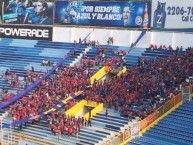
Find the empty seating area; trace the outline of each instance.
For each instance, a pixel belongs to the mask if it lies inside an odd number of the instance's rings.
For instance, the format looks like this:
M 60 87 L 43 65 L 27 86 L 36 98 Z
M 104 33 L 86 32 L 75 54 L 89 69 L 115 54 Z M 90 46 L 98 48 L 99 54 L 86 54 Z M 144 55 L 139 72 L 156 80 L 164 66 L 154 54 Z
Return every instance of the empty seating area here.
M 10 73 L 15 73 L 20 78 L 21 82 L 26 75 L 26 70 L 31 70 L 31 66 L 33 66 L 35 72 L 43 74 L 44 73 L 52 67 L 50 66 L 43 66 L 41 65 L 43 60 L 49 60 L 52 64 L 56 64 L 57 63 L 75 47 L 73 43 L 66 43 L 42 41 L 33 40 L 11 39 L 1 39 L 0 42 L 1 46 L 0 47 L 0 72 L 4 73 L 8 68 Z M 1 88 L 6 88 L 11 92 L 16 93 L 16 89 L 12 87 L 2 78 L 1 77 L 0 82 Z M 64 62 L 67 66 L 68 65 L 76 58 L 71 58 Z M 84 45 L 77 46 L 81 49 L 85 49 Z
M 177 109 L 162 120 L 156 125 L 153 127 L 146 133 L 140 138 L 137 138 L 131 141 L 132 142 L 127 145 L 147 145 L 151 144 L 170 145 L 189 145 L 193 144 L 193 101 L 192 101 L 184 104 Z
M 142 57 L 142 55 L 146 49 L 144 48 L 135 48 L 130 51 L 129 52 L 126 56 L 125 58 L 127 62 L 127 68 L 130 69 L 136 66 L 138 62 L 138 59 Z
M 184 54 L 185 51 L 178 51 L 174 50 L 172 51 L 168 51 L 160 49 L 161 50 L 156 50 L 154 51 L 148 48 L 145 48 L 147 49 L 143 52 L 145 53 L 142 53 L 142 56 L 146 57 L 148 59 L 155 59 L 157 57 L 166 57 L 171 56 L 175 54 L 181 55 L 179 54 Z
M 112 109 L 109 109 L 108 112 L 108 116 L 105 115 L 106 111 L 104 108 L 102 111 L 92 118 L 92 122 L 93 126 L 115 132 L 118 132 L 129 123 L 129 119 L 124 117 L 120 116 L 120 113 Z

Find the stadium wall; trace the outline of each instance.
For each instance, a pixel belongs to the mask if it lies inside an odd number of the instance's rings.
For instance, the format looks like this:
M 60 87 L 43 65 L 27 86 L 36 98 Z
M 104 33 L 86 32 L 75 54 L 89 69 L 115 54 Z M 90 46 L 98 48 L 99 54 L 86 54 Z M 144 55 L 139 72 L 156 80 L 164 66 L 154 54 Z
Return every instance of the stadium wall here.
M 89 32 L 93 31 L 87 40 L 97 40 L 102 44 L 106 45 L 109 37 L 114 37 L 114 45 L 123 46 L 131 46 L 131 43 L 135 42 L 135 41 L 139 36 L 141 32 L 142 31 L 136 30 L 122 30 L 108 29 L 104 29 L 94 28 L 96 29 L 89 28 L 85 28 L 65 27 L 54 27 L 53 30 L 53 41 L 60 42 L 74 42 L 74 40 L 78 41 L 79 39 L 85 37 Z M 177 32 L 168 32 L 152 31 L 148 31 L 144 36 L 139 42 L 136 47 L 149 47 L 150 44 L 155 44 L 158 46 L 162 45 L 166 45 L 166 46 L 170 45 L 174 48 L 176 48 L 176 46 L 181 46 L 186 47 L 193 46 L 192 39 L 193 41 L 193 34 L 189 33 Z

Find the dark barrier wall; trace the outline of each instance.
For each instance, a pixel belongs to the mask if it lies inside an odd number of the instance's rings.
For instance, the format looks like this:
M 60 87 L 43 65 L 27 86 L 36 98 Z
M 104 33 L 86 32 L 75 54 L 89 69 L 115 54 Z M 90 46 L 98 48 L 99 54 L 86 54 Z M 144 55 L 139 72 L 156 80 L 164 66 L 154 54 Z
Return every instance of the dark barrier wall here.
M 4 8 L 3 21 L 4 23 L 19 24 L 26 24 L 45 25 L 52 25 L 53 23 L 53 2 L 48 0 L 42 1 L 44 0 L 18 0 L 16 1 L 14 0 L 4 1 Z
M 2 24 L 2 7 L 3 3 L 4 2 L 0 1 L 0 24 Z
M 52 35 L 53 29 L 52 27 L 32 26 L 27 25 L 29 26 L 22 25 L 18 26 L 19 25 L 0 25 L 0 38 L 6 38 L 21 39 L 25 39 L 42 40 L 47 40 L 52 41 Z
M 55 24 L 64 25 L 82 25 L 97 26 L 118 27 L 142 28 L 149 28 L 150 24 L 151 12 L 151 3 L 149 2 L 105 2 L 77 1 L 56 1 L 55 4 L 56 8 L 55 15 L 55 21 L 54 19 Z

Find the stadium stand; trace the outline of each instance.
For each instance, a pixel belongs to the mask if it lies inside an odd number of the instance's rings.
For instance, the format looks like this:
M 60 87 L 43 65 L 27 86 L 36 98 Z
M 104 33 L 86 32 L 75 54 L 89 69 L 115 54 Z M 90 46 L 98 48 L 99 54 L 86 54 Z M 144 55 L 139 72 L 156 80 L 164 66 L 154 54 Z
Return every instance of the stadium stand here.
M 192 131 L 193 125 L 192 127 L 193 119 L 192 121 L 193 110 L 192 112 L 193 106 L 193 101 L 191 101 L 189 102 L 184 104 L 178 108 L 173 112 L 167 116 L 167 117 L 162 120 L 141 137 L 139 138 L 137 138 L 131 141 L 128 145 L 136 144 L 139 145 L 147 144 L 174 145 L 189 145 L 193 143 L 193 141 L 191 137 L 192 135 L 193 129 Z
M 39 46 L 41 49 L 41 47 L 45 47 L 44 48 L 43 53 L 40 53 L 40 57 L 42 54 L 47 55 L 49 54 L 45 53 L 45 49 L 47 52 L 46 48 L 48 48 L 48 52 L 49 51 L 51 50 L 47 47 L 51 47 L 50 46 L 50 44 L 44 44 L 44 46 L 43 46 L 42 41 L 41 43 L 37 43 L 39 44 L 35 46 Z M 33 131 L 32 129 L 27 129 L 27 130 L 26 132 L 24 127 L 22 130 L 23 133 L 30 135 L 29 134 L 32 136 L 34 136 Z M 91 140 L 90 138 L 90 140 L 94 142 L 94 141 L 98 141 L 96 140 Z M 110 59 L 112 57 L 109 56 L 108 58 Z M 88 138 L 86 138 L 85 141 L 89 139 Z M 58 45 L 56 42 L 56 47 Z M 61 46 L 64 46 L 60 44 L 58 44 Z M 44 123 L 48 121 L 44 120 L 46 121 L 42 123 Z M 81 139 L 81 136 L 78 137 Z M 61 68 L 63 67 L 59 68 L 59 71 Z M 25 98 L 23 101 L 25 102 Z M 72 57 L 74 55 L 73 53 Z M 10 119 L 8 118 L 7 118 L 8 120 Z M 87 63 L 89 62 L 88 60 Z M 83 140 L 84 142 L 84 137 Z M 58 55 L 57 57 L 59 57 Z M 41 132 L 40 130 L 39 132 Z M 101 134 L 103 134 L 102 132 Z M 30 133 L 31 131 L 31 134 Z
M 178 86 L 182 83 L 182 86 L 187 85 L 184 81 L 192 73 L 192 69 L 187 70 L 190 67 L 187 62 L 191 62 L 192 50 L 183 51 L 151 50 L 148 48 L 134 48 L 128 54 L 117 46 L 110 46 L 100 45 L 89 47 L 82 44 L 78 46 L 72 43 L 67 43 L 40 41 L 30 41 L 6 39 L 1 39 L 2 47 L 8 48 L 1 52 L 3 61 L 2 65 L 8 65 L 1 69 L 8 70 L 8 76 L 11 78 L 13 73 L 20 77 L 24 77 L 37 74 L 37 78 L 46 73 L 53 65 L 42 66 L 42 60 L 48 60 L 54 64 L 66 55 L 70 56 L 49 78 L 44 81 L 33 91 L 29 94 L 23 97 L 22 100 L 12 105 L 9 110 L 11 114 L 7 116 L 3 120 L 5 124 L 9 124 L 10 118 L 12 114 L 14 121 L 24 119 L 28 116 L 33 117 L 30 112 L 35 115 L 48 110 L 59 103 L 63 99 L 68 97 L 59 93 L 61 90 L 51 90 L 57 94 L 49 93 L 45 98 L 49 100 L 42 99 L 43 95 L 39 96 L 38 92 L 46 94 L 45 88 L 53 83 L 59 85 L 61 80 L 65 79 L 69 80 L 69 84 L 63 85 L 65 89 L 66 94 L 70 94 L 81 90 L 84 92 L 78 97 L 85 98 L 88 102 L 93 101 L 106 104 L 102 112 L 96 114 L 92 119 L 92 127 L 82 127 L 76 138 L 76 133 L 71 138 L 65 137 L 68 135 L 60 135 L 56 127 L 61 120 L 58 113 L 53 113 L 39 119 L 28 121 L 27 126 L 23 124 L 17 125 L 14 132 L 28 136 L 31 136 L 49 140 L 51 142 L 58 142 L 58 144 L 99 144 L 107 141 L 111 138 L 116 136 L 128 126 L 130 121 L 134 119 L 143 119 L 153 112 L 165 102 L 170 99 L 179 92 Z M 98 70 L 107 64 L 115 67 L 119 66 L 123 67 L 124 60 L 126 60 L 126 66 L 129 68 L 129 72 L 125 73 L 121 77 L 111 76 L 111 81 L 105 80 L 104 82 L 96 81 L 91 88 L 88 80 Z M 38 110 L 31 110 L 27 115 L 25 112 L 25 106 L 32 107 L 33 103 L 30 105 L 29 101 L 40 100 L 44 100 L 43 104 L 36 102 L 36 107 Z M 63 113 L 75 105 L 79 101 L 75 99 L 67 103 L 64 109 L 58 111 Z M 169 84 L 165 79 L 170 76 L 173 76 Z M 156 129 L 151 132 L 161 133 L 160 128 Z M 152 86 L 148 94 L 146 86 Z M 49 95 L 57 96 L 50 101 Z M 7 99 L 4 95 L 3 97 L 4 101 L 9 100 L 10 95 Z M 165 74 L 164 78 L 161 78 L 162 70 Z M 166 141 L 162 141 L 161 143 L 173 144 Z M 178 67 L 187 68 L 179 71 Z M 49 124 L 55 125 L 56 121 L 57 125 L 53 128 Z M 26 43 L 21 46 L 17 46 L 19 43 Z M 117 84 L 116 89 L 112 84 Z M 82 77 L 86 80 L 81 82 Z M 142 76 L 139 80 L 137 76 Z M 34 83 L 31 79 L 29 83 Z M 163 82 L 161 85 L 157 81 Z M 72 117 L 72 121 L 77 119 Z M 112 73 L 110 70 L 106 73 Z M 50 80 L 54 78 L 55 82 Z M 17 108 L 23 108 L 23 111 Z M 130 144 L 136 144 L 135 141 Z M 148 69 L 153 67 L 154 70 Z M 73 81 L 77 84 L 74 86 Z M 14 56 L 10 55 L 14 52 Z M 178 70 L 178 74 L 174 73 Z M 42 73 L 38 76 L 38 72 Z M 38 50 L 33 52 L 33 49 Z M 21 115 L 18 115 L 18 110 Z M 145 139 L 140 139 L 144 142 Z M 24 50 L 25 44 L 27 46 Z M 55 120 L 50 121 L 51 118 Z M 177 140 L 174 144 L 179 142 Z M 83 74 L 78 72 L 84 72 Z M 192 140 L 184 142 L 190 142 Z M 137 88 L 138 92 L 135 91 Z M 59 117 L 54 117 L 56 115 Z M 67 129 L 67 134 L 69 134 Z
M 182 0 L 178 2 L 163 0 L 118 0 L 105 0 L 73 1 L 51 0 L 1 0 L 0 5 L 0 121 L 0 145 L 193 145 L 193 49 L 192 42 L 193 0 Z
M 109 109 L 109 113 L 108 117 L 105 117 L 105 109 L 100 113 L 93 117 L 92 121 L 93 127 L 92 129 L 90 127 L 88 132 L 87 130 L 88 129 L 83 129 L 83 133 L 81 129 L 78 140 L 74 138 L 75 140 L 72 141 L 72 139 L 68 140 L 68 141 L 64 139 L 66 143 L 67 142 L 73 144 L 80 142 L 85 142 L 82 144 L 86 144 L 86 143 L 90 144 L 101 143 L 99 142 L 104 141 L 105 138 L 108 138 L 108 136 L 102 135 L 101 130 L 109 130 L 108 135 L 111 135 L 112 132 L 119 132 L 123 126 L 129 124 L 127 123 L 128 119 L 122 117 L 118 115 L 120 113 L 115 113 L 113 110 Z M 46 127 L 46 120 L 42 120 L 38 123 L 35 123 L 35 125 L 31 124 L 27 125 L 27 128 L 23 127 L 22 132 L 23 133 L 32 136 L 40 137 L 40 133 L 43 139 L 44 138 L 51 138 L 49 135 L 49 137 L 45 134 L 49 134 L 45 130 L 49 131 L 48 127 L 47 130 L 45 127 L 44 132 L 42 129 L 40 130 L 37 129 L 39 125 L 42 126 Z M 97 138 L 93 139 L 93 138 L 90 134 L 93 134 L 95 137 L 96 133 L 96 129 L 94 130 L 93 128 L 95 128 L 99 129 L 100 131 L 97 132 L 97 136 L 101 136 L 101 138 Z M 57 140 L 57 136 L 50 135 L 52 136 L 52 141 L 56 141 Z M 39 132 L 39 134 L 34 135 L 35 130 Z M 108 96 L 107 98 L 107 102 L 104 100 L 102 100 L 108 104 Z M 64 141 L 63 140 L 61 137 L 60 142 Z M 137 110 L 134 105 L 133 107 L 135 108 L 134 110 Z M 116 120 L 116 123 L 111 121 L 115 120 L 114 121 Z M 111 101 L 110 104 L 112 103 L 113 104 Z M 136 113 L 137 117 L 139 114 L 137 115 Z M 121 114 L 124 115 L 126 114 Z M 21 131 L 16 131 L 19 132 Z M 161 60 L 160 58 L 159 60 Z M 148 105 L 147 103 L 146 105 Z M 94 131 L 93 133 L 93 129 Z M 88 134 L 86 133 L 90 133 Z M 113 135 L 115 135 L 114 133 Z M 33 129 L 34 128 L 36 129 Z M 90 138 L 87 138 L 88 137 Z
M 142 116 L 141 111 L 146 111 L 142 114 L 147 115 L 152 112 L 156 108 L 152 108 L 152 103 L 156 106 L 161 105 L 164 101 L 168 99 L 167 96 L 169 93 L 163 95 L 162 89 L 158 91 L 160 95 L 158 98 L 154 98 L 149 104 L 148 98 L 144 100 L 138 98 L 132 98 L 132 95 L 137 96 L 136 92 L 130 92 L 132 100 L 129 105 L 120 98 L 113 97 L 113 93 L 119 96 L 119 95 L 115 89 L 115 93 L 109 83 L 105 82 L 102 84 L 100 82 L 96 82 L 92 88 L 87 88 L 82 96 L 83 98 L 85 97 L 88 101 L 92 100 L 104 102 L 108 109 L 108 117 L 106 113 L 107 112 L 106 108 L 101 112 L 92 118 L 92 127 L 89 127 L 81 129 L 78 139 L 74 137 L 70 139 L 63 137 L 60 138 L 58 143 L 66 144 L 92 144 L 101 143 L 105 141 L 110 137 L 114 136 L 126 126 L 128 125 L 128 121 L 127 116 L 131 119 L 138 118 L 138 117 L 143 119 L 146 116 Z M 21 69 L 25 68 L 30 69 L 30 65 L 35 67 L 35 71 L 39 67 L 45 69 L 44 73 L 49 67 L 41 66 L 42 59 L 47 59 L 53 62 L 62 58 L 61 53 L 54 53 L 57 49 L 61 51 L 60 49 L 64 50 L 64 55 L 70 53 L 70 60 L 58 69 L 60 73 L 56 72 L 56 74 L 60 76 L 61 70 L 65 69 L 68 73 L 68 68 L 72 68 L 75 66 L 81 66 L 81 63 L 86 63 L 91 62 L 94 60 L 99 59 L 99 65 L 100 66 L 96 65 L 95 70 L 99 70 L 104 64 L 105 60 L 110 60 L 114 57 L 122 57 L 117 52 L 117 47 L 112 47 L 109 49 L 104 49 L 104 55 L 105 56 L 101 55 L 101 50 L 95 47 L 91 47 L 86 52 L 84 46 L 80 47 L 80 49 L 74 50 L 77 52 L 68 51 L 74 47 L 74 44 L 67 43 L 66 46 L 62 43 L 47 43 L 44 41 L 39 41 L 34 44 L 34 40 L 31 45 L 42 50 L 36 52 L 33 57 L 42 58 L 37 61 L 37 66 L 33 61 L 23 65 Z M 174 53 L 163 51 L 153 51 L 146 49 L 134 48 L 129 54 L 124 55 L 125 59 L 135 57 L 137 60 L 136 64 L 133 63 L 133 68 L 131 68 L 131 72 L 124 74 L 121 78 L 124 80 L 120 80 L 120 78 L 112 78 L 111 82 L 119 84 L 123 89 L 123 82 L 127 75 L 132 75 L 129 77 L 133 79 L 132 74 L 138 74 L 135 72 L 141 73 L 148 74 L 148 70 L 144 70 L 144 66 L 148 66 L 152 63 L 155 68 L 154 63 L 158 62 L 162 63 L 166 60 L 174 60 L 177 54 L 182 60 L 184 52 L 178 53 Z M 35 121 L 35 123 L 27 123 L 27 127 L 22 126 L 22 130 L 15 129 L 15 131 L 23 134 L 50 140 L 51 142 L 58 141 L 58 137 L 53 135 L 49 130 L 46 118 L 42 118 L 39 122 Z M 22 57 L 21 61 L 29 60 L 29 55 L 33 55 L 26 52 L 22 51 L 22 47 L 14 47 L 14 50 L 8 47 L 8 52 L 7 54 L 11 55 L 9 49 L 16 52 L 16 56 L 21 56 L 21 54 L 26 54 L 26 57 Z M 176 90 L 171 87 L 177 87 L 179 86 L 174 84 L 168 86 L 174 94 Z M 13 40 L 8 40 L 1 40 L 6 42 L 5 45 L 7 45 L 6 43 L 14 44 Z M 103 88 L 109 88 L 105 94 L 99 94 L 104 91 L 100 89 Z M 74 62 L 74 66 L 68 67 L 77 57 L 79 60 Z M 190 74 L 192 70 L 180 73 L 186 73 L 185 77 Z M 144 104 L 145 110 L 137 104 Z M 120 107 L 121 116 L 116 110 Z M 142 69 L 142 72 L 138 72 L 137 67 Z M 174 64 L 170 61 L 167 61 L 168 65 Z M 55 54 L 51 56 L 45 57 L 50 53 Z M 5 119 L 6 123 L 9 123 L 9 118 Z M 100 96 L 103 98 L 100 100 L 96 100 Z M 24 40 L 16 40 L 20 42 L 24 42 Z M 13 68 L 16 64 L 10 64 Z M 109 108 L 113 105 L 114 110 Z M 29 50 L 29 52 L 32 46 L 28 46 Z M 151 56 L 151 59 L 147 59 L 145 58 Z M 22 76 L 21 74 L 17 72 L 18 76 Z M 100 62 L 100 58 L 105 58 Z M 57 104 L 57 100 L 52 103 Z M 118 104 L 114 103 L 118 100 Z M 106 47 L 103 45 L 102 49 Z M 63 49 L 67 47 L 70 49 Z M 173 70 L 178 69 L 174 67 Z M 131 114 L 127 112 L 134 112 Z M 96 57 L 97 55 L 100 57 L 98 58 Z M 160 73 L 158 71 L 156 75 Z M 117 83 L 118 80 L 121 83 Z M 88 96 L 94 96 L 92 97 L 86 97 Z M 101 87 L 103 85 L 106 87 Z M 94 74 L 95 72 L 90 73 Z M 99 91 L 94 90 L 98 89 Z M 63 112 L 64 110 L 59 111 Z M 125 116 L 126 118 L 122 117 Z

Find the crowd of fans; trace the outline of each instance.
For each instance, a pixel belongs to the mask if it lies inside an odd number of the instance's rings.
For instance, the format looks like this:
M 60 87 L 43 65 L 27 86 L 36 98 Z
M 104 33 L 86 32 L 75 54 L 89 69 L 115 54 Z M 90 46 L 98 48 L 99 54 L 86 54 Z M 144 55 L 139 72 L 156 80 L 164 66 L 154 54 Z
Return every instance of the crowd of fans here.
M 160 47 L 156 46 L 158 45 L 150 44 L 149 49 L 153 51 L 161 50 L 166 51 L 171 51 L 169 52 L 175 51 L 179 52 L 177 51 L 183 51 L 183 47 L 181 46 L 179 47 L 178 45 L 175 50 L 170 44 L 169 46 L 163 45 L 158 46 Z
M 173 96 L 179 91 L 177 88 L 180 85 L 184 86 L 187 85 L 186 79 L 193 74 L 193 49 L 188 49 L 185 54 L 181 55 L 173 55 L 169 57 L 165 58 L 158 58 L 155 60 L 145 61 L 134 68 L 120 77 L 117 77 L 109 82 L 108 81 L 98 82 L 93 85 L 93 87 L 89 88 L 85 91 L 83 95 L 91 100 L 99 101 L 101 102 L 105 102 L 109 108 L 113 107 L 117 110 L 120 110 L 121 114 L 127 117 L 131 118 L 138 117 L 143 118 L 150 114 L 157 108 L 162 105 L 165 101 L 169 99 Z
M 62 65 L 52 74 L 47 79 L 43 80 L 35 90 L 29 94 L 23 97 L 19 100 L 10 106 L 10 111 L 9 111 L 13 121 L 15 121 L 26 118 L 35 116 L 52 108 L 56 104 L 57 104 L 62 100 L 66 98 L 71 94 L 77 92 L 81 90 L 86 90 L 90 83 L 90 78 L 96 71 L 95 66 L 99 66 L 100 63 L 104 63 L 108 62 L 112 65 L 114 64 L 118 64 L 121 59 L 117 57 L 112 57 L 107 59 L 100 56 L 100 52 L 98 50 L 98 55 L 93 60 L 85 55 L 83 55 L 79 62 L 73 66 L 66 66 Z M 43 74 L 37 73 L 33 70 L 27 71 L 25 79 L 26 85 L 25 83 L 25 88 L 30 84 L 41 78 Z M 52 128 L 51 126 L 52 131 L 56 133 L 56 129 L 58 129 L 59 124 L 53 118 L 52 123 Z M 69 109 L 76 104 L 76 100 L 72 100 L 67 104 L 65 106 L 65 110 Z M 11 99 L 4 97 L 4 101 Z M 22 124 L 18 127 L 22 129 Z M 71 129 L 71 125 L 67 127 Z M 87 123 L 87 120 L 83 121 Z
M 138 117 L 143 118 L 152 113 L 156 109 L 178 92 L 176 88 L 180 85 L 184 86 L 187 85 L 185 81 L 187 77 L 193 74 L 193 49 L 187 49 L 186 53 L 182 55 L 177 55 L 175 54 L 166 58 L 158 58 L 155 60 L 146 60 L 139 64 L 134 68 L 120 77 L 116 77 L 110 81 L 107 80 L 95 82 L 91 88 L 90 83 L 90 78 L 96 71 L 95 67 L 102 63 L 109 69 L 115 66 L 115 67 L 119 66 L 123 62 L 123 58 L 126 54 L 126 52 L 121 50 L 115 52 L 110 49 L 105 49 L 101 46 L 97 45 L 98 54 L 93 60 L 84 54 L 79 62 L 73 66 L 67 66 L 61 65 L 57 71 L 50 75 L 50 77 L 42 81 L 35 91 L 12 104 L 10 108 L 10 113 L 12 116 L 13 121 L 15 121 L 29 117 L 32 117 L 50 109 L 56 104 L 57 104 L 62 100 L 66 98 L 71 94 L 82 90 L 83 92 L 82 97 L 89 101 L 95 101 L 99 103 L 105 103 L 110 108 L 114 107 L 115 111 L 120 111 L 122 115 L 131 118 Z M 52 115 L 48 116 L 49 126 L 54 134 L 59 132 L 62 133 L 66 132 L 70 135 L 72 134 L 77 135 L 80 129 L 81 124 L 87 124 L 87 120 L 83 118 L 67 117 L 64 114 L 52 113 Z M 30 82 L 31 83 L 42 77 L 42 74 L 31 71 L 27 72 L 26 82 L 26 88 Z M 66 106 L 65 110 L 68 110 L 76 104 L 76 100 L 72 99 Z M 107 59 L 104 56 L 108 53 L 119 54 Z M 17 78 L 14 74 L 8 77 Z M 11 99 L 4 97 L 5 101 Z M 110 69 L 105 71 L 111 72 Z
M 107 43 L 109 45 L 113 45 L 114 41 L 114 38 L 113 37 L 109 37 Z
M 99 45 L 99 41 L 97 40 L 90 40 L 84 39 L 83 41 L 80 37 L 77 43 L 76 39 L 75 41 L 74 39 L 74 44 L 77 45 L 77 44 L 81 44 L 81 43 L 86 45 L 89 46 L 95 46 Z M 114 38 L 110 36 L 107 41 L 108 46 L 109 45 L 113 45 L 114 42 Z
M 55 134 L 56 134 L 56 133 L 65 135 L 67 134 L 69 136 L 74 136 L 78 137 L 78 133 L 79 133 L 81 128 L 89 126 L 90 127 L 92 126 L 90 117 L 88 120 L 86 118 L 82 117 L 79 116 L 78 118 L 74 116 L 66 116 L 65 114 L 57 113 L 59 112 L 54 112 L 48 119 L 49 124 L 49 128 L 50 128 L 52 133 Z
M 94 46 L 99 45 L 99 41 L 97 40 L 90 40 L 84 39 L 83 41 L 80 37 L 77 44 L 77 42 L 78 41 L 74 40 L 74 44 L 76 45 L 79 44 L 83 44 L 89 46 Z

